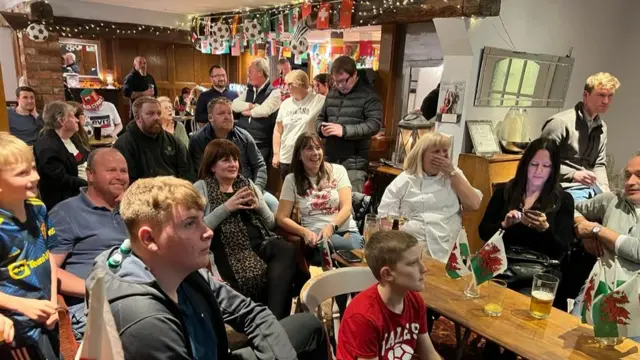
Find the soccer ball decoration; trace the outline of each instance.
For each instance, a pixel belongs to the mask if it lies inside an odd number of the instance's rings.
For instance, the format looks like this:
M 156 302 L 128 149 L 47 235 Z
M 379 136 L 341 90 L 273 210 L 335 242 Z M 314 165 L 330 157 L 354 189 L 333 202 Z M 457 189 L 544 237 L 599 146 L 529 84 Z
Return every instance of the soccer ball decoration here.
M 210 38 L 210 42 L 212 50 L 216 52 L 221 51 L 225 48 L 225 40 L 222 40 L 214 36 L 215 37 Z
M 48 32 L 45 27 L 44 24 L 38 23 L 32 23 L 27 27 L 26 31 L 28 38 L 32 40 L 32 41 L 41 42 L 45 41 L 48 37 Z
M 393 350 L 389 351 L 387 356 L 388 360 L 411 360 L 414 354 L 413 349 L 407 345 L 405 344 L 396 344 Z
M 308 50 L 308 40 L 304 37 L 302 37 L 295 41 L 291 43 L 290 48 L 293 54 L 300 56 L 307 52 Z
M 230 30 L 229 26 L 222 23 L 218 23 L 213 25 L 213 33 L 212 35 L 214 39 L 219 39 L 217 40 L 224 41 L 229 40 L 230 36 Z
M 256 19 L 252 20 L 245 20 L 243 26 L 243 30 L 247 40 L 252 41 L 260 42 L 264 41 L 264 35 L 262 31 L 261 27 Z

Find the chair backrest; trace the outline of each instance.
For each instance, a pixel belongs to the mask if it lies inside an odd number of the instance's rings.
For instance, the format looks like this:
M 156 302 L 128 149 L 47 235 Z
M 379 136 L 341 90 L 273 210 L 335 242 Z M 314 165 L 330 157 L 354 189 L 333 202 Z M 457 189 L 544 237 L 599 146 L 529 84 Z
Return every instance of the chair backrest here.
M 335 296 L 358 292 L 360 292 L 377 282 L 371 271 L 368 267 L 349 267 L 328 271 L 315 278 L 310 279 L 301 291 L 301 296 L 303 304 L 312 312 L 324 301 Z

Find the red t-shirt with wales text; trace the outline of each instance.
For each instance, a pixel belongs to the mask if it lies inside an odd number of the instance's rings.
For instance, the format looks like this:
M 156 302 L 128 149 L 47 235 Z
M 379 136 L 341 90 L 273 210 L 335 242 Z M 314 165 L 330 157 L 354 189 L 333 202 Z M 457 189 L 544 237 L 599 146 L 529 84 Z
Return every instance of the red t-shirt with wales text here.
M 337 360 L 354 360 L 358 358 L 377 358 L 381 360 L 408 360 L 413 357 L 417 346 L 417 336 L 427 332 L 426 319 L 426 307 L 419 293 L 410 291 L 405 296 L 402 314 L 393 313 L 384 303 L 375 284 L 356 296 L 346 309 L 339 331 L 337 353 Z

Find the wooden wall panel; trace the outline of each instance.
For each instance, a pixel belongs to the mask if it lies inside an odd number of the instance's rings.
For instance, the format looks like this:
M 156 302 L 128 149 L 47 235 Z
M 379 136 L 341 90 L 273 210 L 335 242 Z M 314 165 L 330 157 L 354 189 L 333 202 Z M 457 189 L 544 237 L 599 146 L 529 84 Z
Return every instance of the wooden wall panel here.
M 173 70 L 175 75 L 175 83 L 183 83 L 194 84 L 198 82 L 198 69 L 196 67 L 196 60 L 197 54 L 190 46 L 184 45 L 174 45 L 173 49 L 174 53 L 174 61 L 175 65 Z

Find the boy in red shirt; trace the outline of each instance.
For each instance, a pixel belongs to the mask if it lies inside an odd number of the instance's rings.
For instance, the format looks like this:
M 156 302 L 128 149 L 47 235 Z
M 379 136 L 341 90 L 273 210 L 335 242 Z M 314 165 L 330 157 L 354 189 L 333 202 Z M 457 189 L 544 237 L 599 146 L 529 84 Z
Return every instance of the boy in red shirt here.
M 426 325 L 426 307 L 419 293 L 423 289 L 425 268 L 422 262 L 422 249 L 415 237 L 405 232 L 392 230 L 376 232 L 366 244 L 365 257 L 368 265 L 379 282 L 356 296 L 346 309 L 339 331 L 337 354 L 337 360 L 377 359 L 386 360 L 407 360 L 417 358 L 424 360 L 440 359 L 431 342 Z

